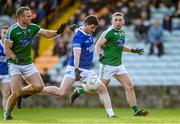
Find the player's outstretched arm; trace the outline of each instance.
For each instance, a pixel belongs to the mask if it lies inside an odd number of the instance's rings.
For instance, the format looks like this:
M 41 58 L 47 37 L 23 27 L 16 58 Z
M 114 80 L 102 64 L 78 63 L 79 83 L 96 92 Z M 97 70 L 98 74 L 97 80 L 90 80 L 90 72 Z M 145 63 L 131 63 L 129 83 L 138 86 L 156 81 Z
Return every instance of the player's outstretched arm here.
M 106 42 L 106 40 L 107 39 L 103 38 L 100 37 L 97 42 L 95 46 L 95 51 L 99 58 L 100 63 L 104 58 L 103 54 L 102 50 L 103 52 L 102 47 Z
M 128 52 L 134 53 L 139 55 L 143 55 L 144 51 L 144 49 L 135 48 L 137 49 L 135 49 L 127 47 L 129 46 L 124 46 L 123 49 L 123 51 Z
M 143 55 L 144 51 L 144 49 L 141 49 L 137 48 L 135 49 L 131 49 L 131 52 L 134 53 L 138 54 L 139 55 Z
M 41 29 L 41 31 L 39 33 L 40 35 L 46 38 L 53 38 L 57 36 L 58 35 L 62 34 L 64 31 L 67 25 L 68 24 L 64 23 L 62 24 L 61 24 L 59 28 L 56 30 L 51 30 Z
M 69 29 L 74 32 L 76 32 L 76 31 L 78 28 L 79 27 L 75 24 L 73 24 L 69 26 Z

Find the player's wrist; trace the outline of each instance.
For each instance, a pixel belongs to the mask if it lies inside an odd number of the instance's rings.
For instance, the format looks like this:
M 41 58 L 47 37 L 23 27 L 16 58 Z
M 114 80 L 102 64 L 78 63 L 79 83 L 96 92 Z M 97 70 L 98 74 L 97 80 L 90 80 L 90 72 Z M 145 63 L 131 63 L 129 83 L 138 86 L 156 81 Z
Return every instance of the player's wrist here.
M 99 55 L 99 57 L 100 59 L 103 55 L 101 52 Z
M 132 48 L 130 49 L 131 53 L 136 53 L 136 50 Z
M 75 72 L 79 72 L 79 68 L 75 68 Z

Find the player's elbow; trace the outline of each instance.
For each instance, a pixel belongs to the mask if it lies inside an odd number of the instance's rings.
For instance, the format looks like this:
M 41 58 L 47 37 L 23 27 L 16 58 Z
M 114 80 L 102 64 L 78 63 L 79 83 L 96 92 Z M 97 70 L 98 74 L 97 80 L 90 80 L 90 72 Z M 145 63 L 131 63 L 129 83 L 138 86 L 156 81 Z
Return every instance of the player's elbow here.
M 9 47 L 5 46 L 5 47 L 4 51 L 7 56 L 9 56 L 9 54 L 11 50 Z

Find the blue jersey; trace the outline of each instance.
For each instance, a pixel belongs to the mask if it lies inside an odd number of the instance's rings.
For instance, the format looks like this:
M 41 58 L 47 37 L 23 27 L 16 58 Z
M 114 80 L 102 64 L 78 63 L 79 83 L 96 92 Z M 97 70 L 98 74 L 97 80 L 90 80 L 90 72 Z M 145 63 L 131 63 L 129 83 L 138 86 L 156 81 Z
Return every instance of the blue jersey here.
M 84 32 L 83 32 L 81 28 L 79 28 L 73 39 L 72 48 L 81 48 L 81 54 L 80 56 L 79 67 L 84 69 L 88 69 L 88 70 L 92 69 L 92 62 L 93 58 L 94 48 L 93 36 L 91 34 L 87 34 Z M 74 55 L 72 51 L 72 54 L 70 58 L 69 64 L 70 66 L 74 66 Z
M 8 73 L 8 69 L 7 60 L 7 56 L 5 55 L 3 46 L 0 40 L 0 75 L 7 75 Z

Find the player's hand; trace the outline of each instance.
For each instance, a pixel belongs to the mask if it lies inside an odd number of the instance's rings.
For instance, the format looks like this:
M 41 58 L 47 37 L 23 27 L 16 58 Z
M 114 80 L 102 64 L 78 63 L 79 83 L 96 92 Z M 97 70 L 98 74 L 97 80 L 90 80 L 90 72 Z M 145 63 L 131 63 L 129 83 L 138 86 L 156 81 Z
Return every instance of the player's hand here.
M 132 54 L 133 53 L 136 53 L 140 55 L 143 55 L 144 51 L 144 49 L 141 49 L 137 48 L 135 49 L 131 49 Z
M 99 54 L 99 62 L 102 62 L 105 57 L 104 58 L 103 54 Z
M 75 81 L 80 81 L 82 78 L 80 74 L 83 72 L 77 68 L 75 70 Z
M 64 24 L 60 24 L 62 25 L 58 28 L 56 33 L 59 35 L 60 34 L 62 34 L 67 26 L 67 24 L 66 23 L 62 23 Z
M 69 26 L 69 29 L 74 32 L 75 32 L 75 30 L 79 27 L 75 24 L 73 24 Z
M 15 60 L 16 62 L 16 64 L 21 65 L 25 64 L 24 63 L 24 57 L 16 56 Z

